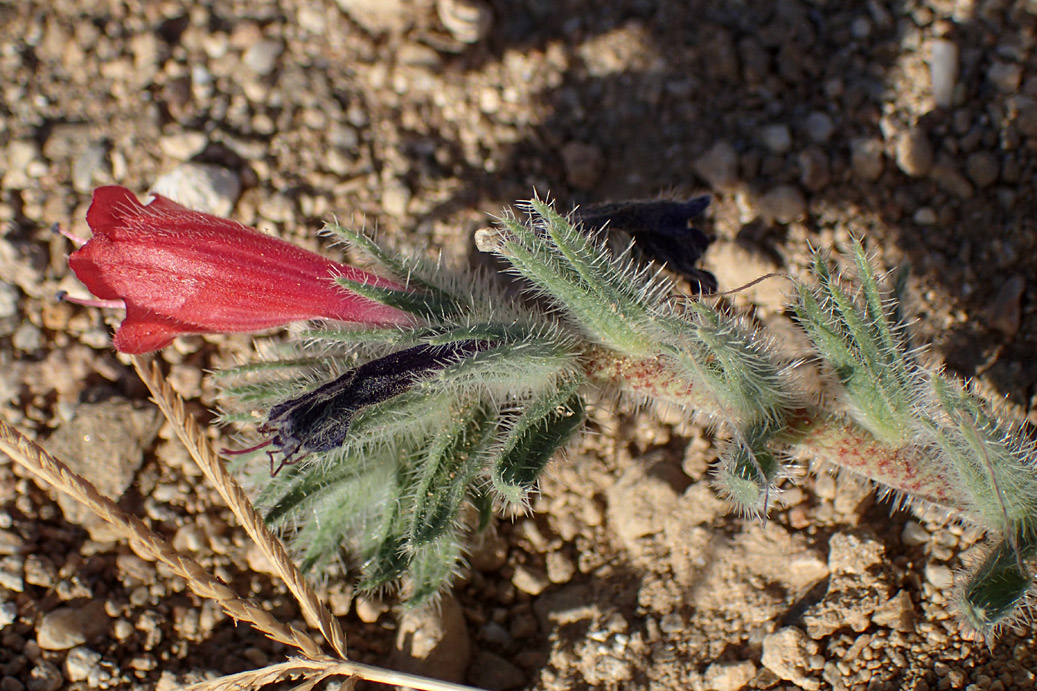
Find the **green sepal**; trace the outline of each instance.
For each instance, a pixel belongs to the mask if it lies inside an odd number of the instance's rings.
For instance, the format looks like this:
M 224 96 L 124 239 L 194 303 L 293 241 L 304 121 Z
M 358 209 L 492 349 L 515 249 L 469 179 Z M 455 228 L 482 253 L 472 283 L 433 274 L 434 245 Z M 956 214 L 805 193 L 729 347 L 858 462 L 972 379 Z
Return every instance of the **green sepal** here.
M 716 486 L 745 516 L 766 516 L 769 501 L 785 468 L 772 449 L 775 436 L 782 430 L 780 426 L 762 423 L 741 430 L 722 453 L 715 481 Z
M 495 425 L 484 406 L 474 402 L 458 413 L 453 424 L 442 430 L 433 437 L 419 463 L 419 476 L 414 484 L 413 507 L 410 531 L 410 546 L 416 549 L 439 538 L 450 530 L 455 523 L 458 511 L 468 492 L 469 486 L 484 463 L 484 449 Z
M 989 636 L 997 627 L 1010 623 L 1019 610 L 1033 584 L 1033 576 L 1024 565 L 1037 551 L 1037 536 L 1031 534 L 1028 539 L 1022 541 L 1018 548 L 1005 539 L 1000 540 L 986 558 L 973 573 L 961 594 L 959 604 L 963 617 L 972 627 Z
M 703 301 L 689 301 L 688 306 L 694 317 L 691 321 L 668 319 L 658 322 L 665 328 L 672 343 L 667 346 L 667 352 L 687 372 L 690 379 L 712 393 L 723 417 L 735 424 L 750 424 L 781 421 L 789 412 L 793 395 L 783 376 L 781 366 L 766 354 L 761 345 L 761 337 L 754 329 L 733 319 L 730 315 Z
M 508 434 L 498 449 L 492 472 L 493 487 L 508 503 L 518 506 L 524 506 L 527 496 L 536 486 L 537 481 L 545 466 L 557 450 L 565 445 L 582 424 L 586 413 L 584 404 L 577 391 L 578 382 L 571 380 L 568 384 L 532 400 L 509 427 Z
M 494 515 L 494 506 L 493 497 L 486 487 L 479 486 L 472 489 L 469 493 L 468 497 L 470 502 L 475 508 L 477 513 L 476 532 L 483 532 L 490 526 Z
M 408 549 L 407 520 L 400 510 L 398 504 L 388 510 L 388 518 L 385 523 L 386 529 L 380 540 L 375 543 L 375 547 L 363 564 L 361 570 L 361 579 L 357 585 L 358 589 L 370 591 L 382 588 L 397 580 L 406 573 L 410 563 L 410 554 Z
M 418 291 L 398 290 L 375 286 L 339 276 L 334 279 L 338 285 L 353 293 L 384 305 L 398 309 L 431 321 L 437 321 L 458 314 L 462 307 L 455 298 L 441 291 Z
M 543 220 L 543 227 L 532 228 L 513 218 L 501 219 L 504 232 L 498 254 L 512 265 L 517 272 L 529 280 L 558 304 L 600 344 L 630 355 L 647 355 L 652 353 L 653 345 L 646 326 L 650 321 L 650 312 L 655 308 L 651 298 L 655 294 L 649 287 L 636 294 L 634 286 L 644 282 L 606 259 L 605 250 L 598 248 L 593 254 L 599 263 L 592 271 L 578 245 L 586 239 L 567 221 L 539 202 L 531 202 L 531 209 Z M 625 287 L 622 291 L 609 284 L 623 277 Z
M 427 292 L 435 292 L 439 290 L 437 286 L 417 275 L 417 271 L 421 268 L 421 261 L 392 254 L 368 236 L 340 225 L 330 223 L 325 225 L 325 231 L 337 235 L 369 257 L 391 273 L 406 282 L 406 286 Z
M 420 606 L 435 598 L 457 573 L 462 549 L 454 530 L 450 530 L 433 541 L 417 547 L 411 556 L 407 574 L 406 607 L 411 608 Z
M 799 299 L 795 307 L 798 321 L 807 332 L 821 355 L 833 368 L 852 405 L 849 413 L 855 421 L 882 441 L 897 446 L 905 445 L 916 425 L 911 407 L 914 384 L 911 373 L 914 369 L 899 333 L 900 324 L 890 320 L 891 307 L 884 302 L 873 273 L 860 244 L 855 242 L 854 250 L 863 301 L 862 308 L 838 286 L 820 252 L 815 252 L 813 270 L 818 282 L 817 292 L 821 302 L 803 285 L 798 286 Z

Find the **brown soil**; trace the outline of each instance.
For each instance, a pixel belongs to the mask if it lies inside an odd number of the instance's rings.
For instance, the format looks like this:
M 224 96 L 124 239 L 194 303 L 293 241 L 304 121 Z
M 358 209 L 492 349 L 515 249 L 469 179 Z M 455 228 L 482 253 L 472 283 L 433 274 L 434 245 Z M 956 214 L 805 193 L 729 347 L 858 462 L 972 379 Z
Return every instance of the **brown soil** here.
M 774 269 L 801 274 L 811 245 L 837 249 L 859 235 L 884 267 L 910 262 L 919 336 L 952 371 L 972 377 L 1021 416 L 1030 416 L 1037 374 L 1035 305 L 1037 220 L 1037 7 L 1028 2 L 677 1 L 492 0 L 493 25 L 475 44 L 458 40 L 473 26 L 442 21 L 432 0 L 268 0 L 199 4 L 55 0 L 0 4 L 0 222 L 0 415 L 108 484 L 107 490 L 234 586 L 288 620 L 301 617 L 281 585 L 270 579 L 225 509 L 149 410 L 144 390 L 107 338 L 119 317 L 54 301 L 57 289 L 81 291 L 65 265 L 69 243 L 48 230 L 56 221 L 85 237 L 84 213 L 94 185 L 118 183 L 144 194 L 159 176 L 189 161 L 217 166 L 242 185 L 224 201 L 231 217 L 316 247 L 315 232 L 331 216 L 446 255 L 446 262 L 480 261 L 470 236 L 504 206 L 537 193 L 570 204 L 713 192 L 709 229 L 719 237 L 706 260 L 726 290 Z M 962 636 L 952 610 L 951 576 L 983 547 L 982 534 L 889 508 L 849 478 L 810 474 L 764 524 L 728 514 L 709 488 L 712 437 L 678 415 L 600 407 L 593 411 L 585 444 L 552 466 L 532 516 L 503 521 L 455 592 L 466 625 L 447 640 L 454 664 L 470 649 L 467 682 L 491 688 L 568 689 L 1025 689 L 1037 687 L 1035 635 L 1028 623 L 989 646 Z M 285 651 L 194 597 L 180 580 L 146 562 L 72 505 L 56 500 L 0 458 L 0 689 L 163 688 L 280 661 Z M 249 355 L 250 338 L 183 338 L 160 355 L 170 379 L 204 422 L 215 399 L 203 372 Z M 325 589 L 360 661 L 392 665 L 398 617 L 385 603 L 349 604 L 348 585 L 332 580 Z M 931 65 L 949 45 L 958 49 L 947 104 L 931 84 Z M 778 287 L 763 287 L 739 299 L 765 319 L 781 320 Z M 65 611 L 81 619 L 58 627 L 54 613 Z

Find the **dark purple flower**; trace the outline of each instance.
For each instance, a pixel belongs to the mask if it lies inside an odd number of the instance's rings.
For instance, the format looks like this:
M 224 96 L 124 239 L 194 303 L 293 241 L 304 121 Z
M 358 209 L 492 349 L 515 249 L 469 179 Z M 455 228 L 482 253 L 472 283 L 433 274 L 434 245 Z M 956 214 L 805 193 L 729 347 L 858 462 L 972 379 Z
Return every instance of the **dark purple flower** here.
M 267 420 L 260 428 L 261 433 L 274 435 L 269 441 L 253 449 L 272 444 L 283 457 L 279 467 L 296 463 L 308 454 L 330 451 L 343 445 L 354 415 L 364 408 L 387 400 L 405 392 L 421 379 L 465 358 L 493 346 L 487 341 L 466 340 L 439 345 L 423 344 L 399 351 L 356 367 L 316 389 L 274 406 L 270 411 Z M 274 459 L 271 451 L 272 473 Z
M 702 293 L 713 293 L 717 287 L 717 280 L 711 273 L 695 266 L 714 239 L 692 226 L 691 221 L 701 216 L 710 203 L 709 196 L 701 196 L 685 201 L 661 200 L 643 200 L 591 205 L 579 208 L 575 214 L 575 220 L 592 230 L 606 229 L 626 232 L 632 237 L 634 246 L 651 259 L 664 263 L 667 267 L 687 280 Z

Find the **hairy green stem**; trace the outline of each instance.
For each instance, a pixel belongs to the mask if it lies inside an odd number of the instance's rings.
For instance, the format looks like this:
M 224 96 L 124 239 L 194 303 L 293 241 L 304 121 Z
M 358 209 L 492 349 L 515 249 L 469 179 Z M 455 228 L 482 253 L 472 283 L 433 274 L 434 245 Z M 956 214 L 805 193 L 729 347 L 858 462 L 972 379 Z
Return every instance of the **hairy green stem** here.
M 796 410 L 776 440 L 783 444 L 794 458 L 828 462 L 910 497 L 912 501 L 921 501 L 959 513 L 967 504 L 951 484 L 926 462 L 926 450 L 915 446 L 896 447 L 882 442 L 848 419 L 816 407 L 804 407 Z M 581 356 L 585 372 L 591 380 L 617 387 L 630 394 L 685 406 L 689 411 L 710 415 L 716 404 L 661 358 L 638 359 L 627 357 L 601 347 L 589 347 Z

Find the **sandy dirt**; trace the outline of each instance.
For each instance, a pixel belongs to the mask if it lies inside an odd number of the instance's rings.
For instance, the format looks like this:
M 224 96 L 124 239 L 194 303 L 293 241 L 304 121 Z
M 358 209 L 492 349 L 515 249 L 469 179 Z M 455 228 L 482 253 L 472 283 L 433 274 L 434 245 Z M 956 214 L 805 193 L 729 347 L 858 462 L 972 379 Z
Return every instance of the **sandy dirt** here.
M 58 289 L 86 295 L 65 266 L 70 243 L 49 230 L 57 222 L 83 237 L 92 187 L 116 183 L 144 194 L 160 180 L 193 187 L 210 209 L 317 249 L 316 229 L 332 217 L 460 263 L 482 262 L 471 236 L 502 208 L 537 191 L 564 206 L 634 198 L 714 194 L 706 228 L 718 237 L 705 260 L 726 290 L 773 270 L 802 275 L 811 245 L 837 250 L 856 234 L 886 269 L 909 262 L 918 336 L 934 357 L 1031 421 L 1037 375 L 1035 302 L 1037 230 L 1037 3 L 982 0 L 956 2 L 543 0 L 291 0 L 196 4 L 54 0 L 0 4 L 0 415 L 100 482 L 103 489 L 237 589 L 288 621 L 302 616 L 146 400 L 144 388 L 109 342 L 120 315 L 54 301 Z M 446 675 L 489 689 L 1028 689 L 1037 687 L 1037 638 L 1028 623 L 989 646 L 962 636 L 952 609 L 954 573 L 983 549 L 982 533 L 891 508 L 851 478 L 812 473 L 799 482 L 765 524 L 731 515 L 708 486 L 713 436 L 671 411 L 628 410 L 601 403 L 592 410 L 584 443 L 550 467 L 533 515 L 503 521 L 472 555 L 472 566 L 435 620 L 399 616 L 390 602 L 351 601 L 348 582 L 334 579 L 323 588 L 360 661 Z M 192 595 L 181 580 L 145 561 L 80 508 L 38 486 L 0 457 L 0 691 L 114 688 L 164 688 L 281 661 L 286 651 Z M 250 337 L 185 337 L 159 355 L 170 380 L 203 423 L 216 400 L 205 372 L 251 353 Z M 773 328 L 783 328 L 781 283 L 771 280 L 735 299 Z M 443 659 L 407 660 L 396 641 L 402 631 L 436 632 Z

